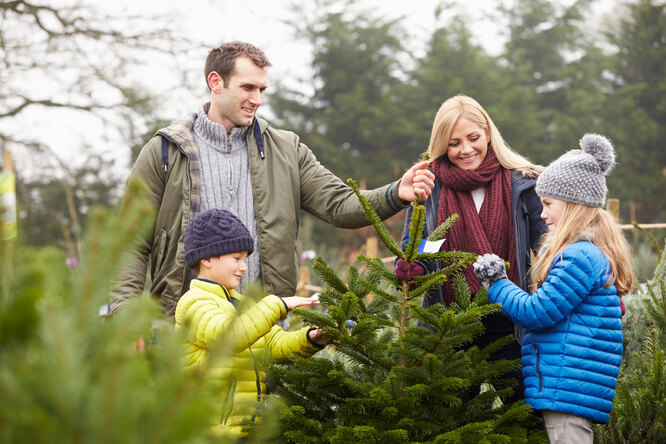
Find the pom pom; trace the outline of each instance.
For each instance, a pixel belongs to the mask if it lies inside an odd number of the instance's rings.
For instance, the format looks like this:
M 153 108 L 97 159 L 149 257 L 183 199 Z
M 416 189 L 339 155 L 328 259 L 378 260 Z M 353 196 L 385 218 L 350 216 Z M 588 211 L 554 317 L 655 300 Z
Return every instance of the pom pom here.
M 585 134 L 581 139 L 579 143 L 582 150 L 587 153 L 593 156 L 604 174 L 608 173 L 614 165 L 615 161 L 615 154 L 614 149 L 610 141 L 603 136 L 596 134 Z

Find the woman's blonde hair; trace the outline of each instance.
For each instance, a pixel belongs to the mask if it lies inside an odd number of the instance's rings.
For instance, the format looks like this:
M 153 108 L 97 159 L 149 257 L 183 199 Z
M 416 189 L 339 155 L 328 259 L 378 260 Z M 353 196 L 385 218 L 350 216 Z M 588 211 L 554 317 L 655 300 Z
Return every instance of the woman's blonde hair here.
M 532 290 L 536 291 L 544 282 L 549 271 L 550 265 L 557 255 L 561 255 L 565 247 L 580 240 L 590 240 L 603 252 L 610 264 L 609 278 L 605 285 L 606 289 L 614 284 L 620 295 L 628 293 L 633 287 L 633 272 L 631 264 L 630 247 L 614 218 L 602 208 L 586 206 L 565 201 L 563 212 L 554 234 L 548 241 L 547 250 L 538 257 L 531 268 Z
M 501 165 L 507 169 L 520 171 L 525 177 L 535 178 L 543 171 L 543 167 L 532 163 L 527 159 L 514 151 L 503 139 L 499 131 L 483 107 L 473 98 L 460 94 L 447 99 L 440 107 L 434 120 L 428 151 L 431 161 L 441 156 L 446 155 L 452 130 L 459 119 L 463 117 L 473 122 L 485 131 L 489 139 L 494 152 Z

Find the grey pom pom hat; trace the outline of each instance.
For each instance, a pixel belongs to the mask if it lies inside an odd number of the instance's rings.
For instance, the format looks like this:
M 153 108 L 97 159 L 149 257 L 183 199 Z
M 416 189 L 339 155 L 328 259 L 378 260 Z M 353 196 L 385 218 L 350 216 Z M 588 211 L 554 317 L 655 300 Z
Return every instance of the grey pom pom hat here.
M 584 134 L 579 143 L 581 149 L 571 150 L 564 154 L 548 166 L 537 179 L 536 192 L 542 198 L 548 197 L 592 207 L 603 207 L 606 201 L 607 189 L 605 176 L 609 173 L 615 163 L 615 154 L 613 146 L 607 138 L 597 134 Z

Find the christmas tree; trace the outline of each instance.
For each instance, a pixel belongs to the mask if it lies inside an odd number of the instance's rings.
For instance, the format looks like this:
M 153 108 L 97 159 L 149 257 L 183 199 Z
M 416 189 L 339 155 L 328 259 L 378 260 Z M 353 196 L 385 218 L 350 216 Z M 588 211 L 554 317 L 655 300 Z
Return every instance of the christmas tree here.
M 277 381 L 275 392 L 286 404 L 281 413 L 279 428 L 270 439 L 298 443 L 335 442 L 443 442 L 460 443 L 503 442 L 545 442 L 545 434 L 533 431 L 536 418 L 522 401 L 509 404 L 504 402 L 512 393 L 514 381 L 501 376 L 520 363 L 511 361 L 487 362 L 490 354 L 514 338 L 509 336 L 482 349 L 469 345 L 482 331 L 481 318 L 500 310 L 499 306 L 488 302 L 483 289 L 473 296 L 459 271 L 476 259 L 475 255 L 464 252 L 422 252 L 419 248 L 422 242 L 425 208 L 416 200 L 410 222 L 410 240 L 404 251 L 392 238 L 370 204 L 351 180 L 349 180 L 380 240 L 391 252 L 409 264 L 415 261 L 441 261 L 439 271 L 419 277 L 410 282 L 401 281 L 377 258 L 360 257 L 365 272 L 351 265 L 344 281 L 320 258 L 315 259 L 314 268 L 327 287 L 319 296 L 325 312 L 294 310 L 305 322 L 323 329 L 332 350 L 328 356 L 282 360 L 271 369 Z M 426 308 L 421 307 L 420 300 L 426 293 L 446 280 L 451 280 L 457 301 L 447 308 L 439 304 Z M 445 222 L 427 238 L 429 242 L 438 241 L 455 221 L 455 216 Z

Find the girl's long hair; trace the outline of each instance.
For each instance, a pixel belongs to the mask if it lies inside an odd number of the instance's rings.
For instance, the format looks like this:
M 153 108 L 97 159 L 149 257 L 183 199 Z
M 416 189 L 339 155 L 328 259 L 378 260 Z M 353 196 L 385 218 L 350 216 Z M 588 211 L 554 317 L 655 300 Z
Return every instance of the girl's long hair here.
M 495 155 L 502 166 L 507 169 L 520 171 L 526 177 L 535 178 L 543 171 L 544 167 L 533 163 L 513 150 L 506 142 L 486 111 L 477 101 L 470 97 L 460 94 L 448 99 L 441 105 L 435 117 L 428 149 L 431 161 L 438 157 L 446 155 L 452 130 L 460 118 L 464 117 L 473 122 L 485 131 L 489 139 Z
M 619 294 L 623 295 L 631 291 L 633 284 L 633 272 L 631 264 L 630 247 L 616 222 L 610 214 L 601 208 L 565 202 L 563 213 L 554 234 L 548 241 L 547 249 L 536 260 L 531 268 L 532 288 L 533 292 L 542 285 L 546 278 L 551 264 L 557 255 L 561 255 L 565 247 L 580 240 L 590 240 L 603 252 L 610 264 L 610 276 L 604 287 L 608 288 L 614 283 Z

